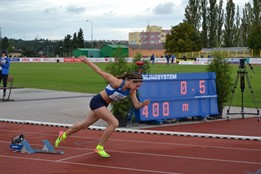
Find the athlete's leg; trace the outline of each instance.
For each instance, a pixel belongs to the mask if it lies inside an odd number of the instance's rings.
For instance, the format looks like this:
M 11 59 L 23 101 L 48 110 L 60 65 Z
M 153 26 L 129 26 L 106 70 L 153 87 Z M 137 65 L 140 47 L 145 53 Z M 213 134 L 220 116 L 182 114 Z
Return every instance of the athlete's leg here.
M 95 115 L 95 114 L 92 110 L 88 113 L 90 114 L 83 120 L 74 124 L 73 126 L 69 128 L 66 132 L 60 131 L 58 137 L 55 142 L 55 147 L 58 147 L 67 137 L 68 136 L 79 131 L 79 130 L 84 129 L 88 127 L 99 119 L 99 117 Z
M 99 145 L 103 146 L 108 139 L 117 127 L 118 127 L 119 123 L 118 121 L 112 113 L 105 107 L 101 107 L 101 108 L 94 110 L 95 114 L 100 118 L 108 123 L 108 125 L 104 131 L 100 139 L 99 144 Z
M 99 118 L 95 113 L 94 111 L 93 113 L 92 109 L 89 113 L 89 115 L 83 120 L 76 123 L 65 132 L 67 136 L 68 136 L 79 131 L 79 130 L 88 128 L 91 125 L 96 122 Z
M 94 109 L 95 114 L 108 123 L 108 125 L 104 131 L 100 139 L 98 144 L 95 149 L 95 152 L 101 156 L 106 158 L 111 156 L 104 150 L 104 145 L 105 143 L 114 131 L 118 126 L 118 121 L 114 116 L 107 108 L 103 107 L 95 110 Z

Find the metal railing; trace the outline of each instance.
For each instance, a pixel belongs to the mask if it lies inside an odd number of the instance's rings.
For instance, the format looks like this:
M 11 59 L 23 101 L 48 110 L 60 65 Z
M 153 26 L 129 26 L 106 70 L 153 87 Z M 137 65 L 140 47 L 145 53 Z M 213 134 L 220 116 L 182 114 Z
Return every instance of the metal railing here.
M 253 50 L 245 51 L 227 50 L 226 50 L 215 51 L 217 52 L 221 52 L 225 58 L 241 58 L 254 57 L 253 52 Z M 208 57 L 212 57 L 213 53 L 213 51 L 199 51 L 197 52 L 193 52 L 177 53 L 175 54 L 177 59 L 187 58 L 189 59 L 194 58 L 198 58 L 202 57 L 206 58 Z M 261 49 L 259 52 L 259 55 L 255 55 L 261 57 Z

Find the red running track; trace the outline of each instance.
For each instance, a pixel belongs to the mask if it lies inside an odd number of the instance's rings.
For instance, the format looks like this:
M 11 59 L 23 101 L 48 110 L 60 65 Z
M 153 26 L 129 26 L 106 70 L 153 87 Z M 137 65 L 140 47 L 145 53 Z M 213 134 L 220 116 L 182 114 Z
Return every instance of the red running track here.
M 153 130 L 181 132 L 199 133 L 214 134 L 235 135 L 244 136 L 256 136 L 261 137 L 261 122 L 258 122 L 258 121 L 257 117 L 252 117 L 248 118 L 244 118 L 246 119 L 239 118 L 228 121 L 226 120 L 219 120 L 211 121 L 203 122 L 205 121 L 198 122 L 194 124 L 191 124 L 193 122 L 189 122 L 190 124 L 180 124 L 173 126 L 167 126 L 169 125 L 151 128 L 148 129 Z
M 9 123 L 0 123 L 0 172 L 4 174 L 14 174 L 18 173 L 35 174 L 35 173 L 42 174 L 48 173 L 55 174 L 64 174 L 71 173 L 84 174 L 82 173 L 95 174 L 105 173 L 107 174 L 116 173 L 133 174 L 148 173 L 166 174 L 170 173 L 197 174 L 245 174 L 256 173 L 261 170 L 261 141 L 255 141 L 233 140 L 221 139 L 186 137 L 163 135 L 128 133 L 115 132 L 107 143 L 106 148 L 111 157 L 105 159 L 92 152 L 97 143 L 102 131 L 88 130 L 81 131 L 68 138 L 59 149 L 64 151 L 65 155 L 43 154 L 34 154 L 16 153 L 12 152 L 9 146 L 12 137 L 18 134 L 24 134 L 28 142 L 35 148 L 42 148 L 41 140 L 46 139 L 53 143 L 56 138 L 58 131 L 66 128 Z

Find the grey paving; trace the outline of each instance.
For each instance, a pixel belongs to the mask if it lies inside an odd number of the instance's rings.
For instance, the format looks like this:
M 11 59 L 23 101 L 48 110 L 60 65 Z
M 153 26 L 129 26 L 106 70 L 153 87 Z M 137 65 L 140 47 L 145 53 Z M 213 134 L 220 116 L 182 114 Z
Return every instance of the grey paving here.
M 94 94 L 79 93 L 73 92 L 58 91 L 37 89 L 22 88 L 20 89 L 14 89 L 10 98 L 15 101 L 0 102 L 0 118 L 6 119 L 25 120 L 33 121 L 46 122 L 65 124 L 72 124 L 76 122 L 81 120 L 87 116 L 89 109 L 90 111 L 89 104 L 90 100 Z M 96 125 L 105 125 L 99 121 Z

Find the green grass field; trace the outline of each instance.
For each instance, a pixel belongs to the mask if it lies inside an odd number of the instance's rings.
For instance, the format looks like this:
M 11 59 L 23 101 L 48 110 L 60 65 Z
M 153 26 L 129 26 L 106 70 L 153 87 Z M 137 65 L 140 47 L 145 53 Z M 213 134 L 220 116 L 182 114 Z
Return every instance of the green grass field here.
M 106 83 L 100 76 L 93 72 L 93 70 L 86 65 L 82 63 L 11 63 L 10 74 L 14 76 L 14 86 L 24 88 L 31 88 L 46 89 L 66 91 L 76 92 L 93 93 L 97 93 L 105 87 Z M 206 72 L 207 66 L 203 65 L 182 65 L 170 64 L 169 66 L 164 64 L 155 64 L 151 66 L 151 73 L 155 74 L 160 73 L 171 73 L 194 72 Z M 247 64 L 246 68 L 248 72 L 256 101 L 259 108 L 261 103 L 261 66 L 251 65 L 254 67 L 255 75 Z M 246 88 L 244 94 L 244 107 L 255 107 L 254 102 L 246 80 Z M 232 106 L 241 106 L 241 92 L 239 84 L 239 81 L 232 102 Z M 232 73 L 233 83 L 234 83 L 239 65 L 232 65 L 233 68 Z M 97 64 L 100 68 L 105 69 L 105 63 L 99 63 Z M 234 87 L 232 85 L 231 89 Z

